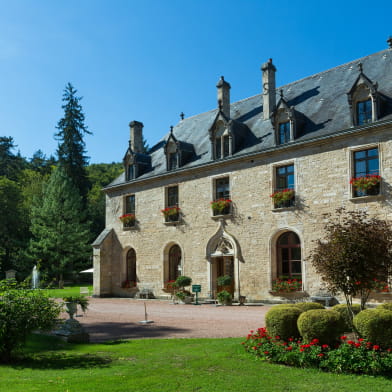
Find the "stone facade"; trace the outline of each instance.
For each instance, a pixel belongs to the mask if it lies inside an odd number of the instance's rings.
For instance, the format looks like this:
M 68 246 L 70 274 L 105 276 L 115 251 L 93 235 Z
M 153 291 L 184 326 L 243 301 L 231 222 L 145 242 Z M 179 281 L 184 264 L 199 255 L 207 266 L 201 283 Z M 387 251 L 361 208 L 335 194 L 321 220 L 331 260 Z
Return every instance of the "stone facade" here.
M 153 292 L 156 297 L 169 297 L 164 284 L 173 274 L 169 267 L 170 250 L 176 244 L 180 249 L 179 274 L 190 276 L 195 284 L 200 284 L 202 288 L 201 297 L 207 298 L 215 295 L 217 289 L 216 280 L 227 260 L 234 280 L 233 289 L 234 299 L 242 295 L 253 302 L 273 298 L 271 291 L 273 280 L 281 275 L 281 251 L 277 246 L 278 238 L 285 232 L 295 233 L 300 242 L 300 265 L 304 295 L 312 295 L 320 290 L 320 279 L 314 271 L 308 259 L 314 241 L 323 237 L 324 214 L 343 206 L 349 210 L 364 209 L 374 216 L 384 219 L 392 220 L 391 197 L 392 169 L 392 121 L 385 116 L 378 121 L 356 127 L 336 127 L 335 132 L 320 134 L 313 138 L 299 137 L 287 144 L 253 149 L 219 159 L 210 159 L 210 153 L 207 161 L 154 174 L 154 154 L 152 154 L 152 172 L 134 180 L 119 179 L 106 188 L 106 229 L 94 244 L 94 295 L 133 296 L 145 288 Z M 355 198 L 349 179 L 355 174 L 354 152 L 370 150 L 378 150 L 378 172 L 382 179 L 379 194 Z M 294 165 L 295 205 L 276 209 L 270 196 L 277 188 L 277 168 Z M 216 179 L 229 177 L 231 209 L 229 214 L 214 216 L 209 203 L 216 198 Z M 166 222 L 161 210 L 167 205 L 167 190 L 168 186 L 178 186 L 178 204 L 181 212 L 177 222 Z M 136 223 L 133 227 L 124 227 L 119 217 L 126 212 L 126 198 L 134 194 Z M 127 255 L 130 248 L 136 252 L 136 287 L 122 287 L 128 278 Z M 259 112 L 259 122 L 271 123 Z M 391 57 L 390 49 L 386 54 Z

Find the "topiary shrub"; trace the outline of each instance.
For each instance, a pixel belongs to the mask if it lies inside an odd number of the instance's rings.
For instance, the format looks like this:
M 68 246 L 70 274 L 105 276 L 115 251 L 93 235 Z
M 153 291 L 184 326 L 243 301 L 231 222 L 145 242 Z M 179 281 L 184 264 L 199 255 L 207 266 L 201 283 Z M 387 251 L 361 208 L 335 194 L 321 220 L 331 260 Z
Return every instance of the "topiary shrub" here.
M 310 342 L 314 339 L 318 339 L 321 344 L 333 345 L 339 338 L 344 331 L 344 322 L 340 314 L 336 311 L 324 309 L 315 309 L 302 313 L 298 319 L 298 329 L 304 341 Z
M 379 305 L 378 305 L 376 309 L 383 309 L 387 310 L 392 311 L 392 303 L 390 302 L 388 303 L 383 303 Z
M 288 306 L 277 305 L 272 308 L 267 312 L 265 317 L 266 327 L 269 335 L 273 337 L 278 336 L 283 340 L 287 340 L 290 338 L 296 338 L 300 337 L 297 325 L 297 320 L 301 313 L 301 310 L 289 304 Z
M 325 309 L 325 308 L 322 304 L 314 302 L 298 302 L 300 303 L 295 303 L 294 306 L 300 309 L 301 309 L 302 312 L 305 312 L 309 310 L 316 309 Z
M 384 348 L 392 348 L 392 312 L 388 310 L 379 308 L 380 309 L 366 309 L 357 314 L 354 318 L 354 325 L 361 337 L 370 342 L 378 345 Z
M 339 305 L 335 305 L 332 309 L 338 312 L 339 312 L 343 319 L 344 323 L 344 327 L 346 332 L 352 331 L 352 326 L 350 318 L 348 309 L 346 304 L 337 304 Z M 358 314 L 361 310 L 361 308 L 359 304 L 352 304 L 352 309 L 354 313 L 354 315 Z

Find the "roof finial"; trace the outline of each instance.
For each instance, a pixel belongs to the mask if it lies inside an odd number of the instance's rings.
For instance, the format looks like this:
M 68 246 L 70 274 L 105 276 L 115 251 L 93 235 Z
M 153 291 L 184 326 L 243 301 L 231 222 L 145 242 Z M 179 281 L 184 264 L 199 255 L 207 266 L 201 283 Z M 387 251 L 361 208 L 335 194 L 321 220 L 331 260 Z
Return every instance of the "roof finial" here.
M 282 99 L 284 98 L 284 94 L 283 89 L 280 89 L 280 95 Z
M 184 119 L 185 114 L 182 112 L 181 111 L 180 116 L 181 120 L 185 120 Z
M 360 63 L 358 65 L 359 72 L 362 73 L 363 73 L 363 65 L 364 64 Z
M 389 48 L 391 48 L 392 50 L 392 36 L 390 36 L 387 41 L 387 42 L 389 46 Z
M 173 126 L 170 126 L 170 132 L 172 135 L 173 131 Z

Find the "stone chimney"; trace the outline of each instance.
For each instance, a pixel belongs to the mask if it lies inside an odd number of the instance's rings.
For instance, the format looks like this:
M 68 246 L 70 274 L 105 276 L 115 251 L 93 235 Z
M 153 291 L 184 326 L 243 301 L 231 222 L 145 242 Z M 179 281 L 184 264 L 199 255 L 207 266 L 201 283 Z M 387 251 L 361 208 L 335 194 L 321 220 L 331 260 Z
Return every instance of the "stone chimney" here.
M 133 121 L 129 123 L 130 129 L 130 146 L 133 152 L 138 153 L 142 152 L 143 150 L 143 126 L 144 126 L 142 122 L 134 121 Z
M 217 88 L 217 92 L 218 106 L 219 108 L 228 119 L 230 118 L 230 89 L 231 87 L 229 83 L 225 81 L 223 76 L 222 75 L 216 86 Z
M 264 63 L 261 68 L 262 72 L 263 94 L 263 108 L 264 120 L 267 120 L 271 118 L 271 113 L 275 110 L 276 106 L 276 83 L 275 78 L 276 68 L 273 64 L 271 59 L 269 59 L 268 62 Z

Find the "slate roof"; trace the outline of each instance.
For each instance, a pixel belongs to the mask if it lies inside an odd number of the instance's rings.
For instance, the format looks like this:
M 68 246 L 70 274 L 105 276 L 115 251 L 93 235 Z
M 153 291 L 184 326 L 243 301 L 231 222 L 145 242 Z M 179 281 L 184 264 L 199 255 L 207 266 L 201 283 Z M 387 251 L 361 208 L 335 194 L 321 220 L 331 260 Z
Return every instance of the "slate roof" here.
M 294 106 L 295 110 L 301 115 L 303 124 L 294 142 L 304 141 L 315 138 L 320 138 L 328 136 L 343 130 L 351 128 L 351 115 L 348 103 L 347 94 L 359 76 L 358 64 L 362 63 L 363 72 L 373 83 L 378 82 L 378 92 L 388 98 L 388 114 L 378 120 L 392 120 L 392 48 L 382 51 L 277 88 L 276 93 L 276 101 L 280 100 L 279 91 L 283 89 L 285 99 L 289 106 Z M 246 154 L 254 153 L 281 147 L 275 145 L 274 131 L 271 121 L 263 119 L 263 98 L 261 93 L 255 96 L 231 104 L 230 109 L 231 119 L 247 134 L 241 146 L 233 153 L 233 158 Z M 180 121 L 173 129 L 174 136 L 183 143 L 193 144 L 196 158 L 179 169 L 188 168 L 211 162 L 211 145 L 208 132 L 217 117 L 218 109 L 216 109 Z M 164 151 L 164 145 L 170 134 L 169 133 L 149 151 L 152 163 L 152 170 L 139 177 L 134 181 L 167 173 Z M 115 186 L 125 182 L 125 177 L 123 173 L 107 187 Z

